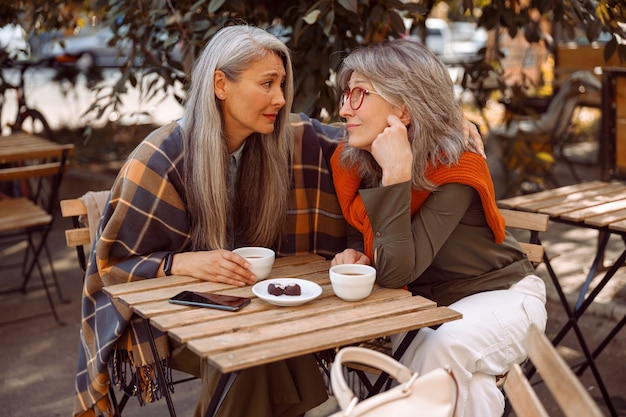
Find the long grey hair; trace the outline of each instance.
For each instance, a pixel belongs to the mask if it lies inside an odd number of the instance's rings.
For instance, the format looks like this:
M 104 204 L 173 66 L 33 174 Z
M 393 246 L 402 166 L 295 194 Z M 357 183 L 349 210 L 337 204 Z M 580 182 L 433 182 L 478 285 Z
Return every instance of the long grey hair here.
M 462 131 L 463 114 L 454 94 L 453 84 L 445 64 L 421 43 L 408 39 L 395 39 L 357 49 L 348 55 L 344 60 L 338 74 L 338 85 L 342 88 L 347 88 L 352 72 L 357 72 L 371 82 L 376 92 L 392 105 L 405 106 L 410 117 L 410 123 L 407 128 L 413 156 L 412 186 L 421 190 L 432 190 L 437 186 L 426 178 L 425 173 L 429 163 L 435 165 L 456 163 L 465 147 Z M 375 185 L 380 179 L 380 168 L 369 152 L 347 146 L 340 160 L 348 166 L 358 165 L 360 174 L 369 186 Z
M 293 100 L 293 70 L 288 48 L 279 39 L 260 28 L 244 25 L 224 27 L 214 35 L 195 64 L 183 118 L 185 163 L 186 199 L 191 225 L 192 245 L 194 249 L 216 249 L 227 248 L 229 217 L 234 223 L 240 239 L 250 245 L 272 246 L 277 242 L 283 229 L 289 189 L 288 160 L 289 116 Z M 221 69 L 229 80 L 237 81 L 248 66 L 274 53 L 282 59 L 286 73 L 284 85 L 285 106 L 278 112 L 273 133 L 267 135 L 255 133 L 248 138 L 240 161 L 236 186 L 237 194 L 233 202 L 228 193 L 228 181 L 229 155 L 222 107 L 214 92 L 214 72 Z

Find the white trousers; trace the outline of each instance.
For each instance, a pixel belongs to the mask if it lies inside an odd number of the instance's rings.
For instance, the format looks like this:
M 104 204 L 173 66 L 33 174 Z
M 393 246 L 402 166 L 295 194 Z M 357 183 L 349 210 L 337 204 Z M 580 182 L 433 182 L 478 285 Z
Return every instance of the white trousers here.
M 458 402 L 456 408 L 455 417 L 501 417 L 504 410 L 504 395 L 496 385 L 496 376 L 506 373 L 514 363 L 522 363 L 527 357 L 524 342 L 530 324 L 536 325 L 540 330 L 545 331 L 547 316 L 545 307 L 546 293 L 544 281 L 535 275 L 529 275 L 507 290 L 499 290 L 480 293 L 466 297 L 448 306 L 464 315 L 462 319 L 443 324 L 436 330 L 429 328 L 421 329 L 403 356 L 400 362 L 422 375 L 436 368 L 447 367 L 451 368 L 458 383 Z M 392 336 L 393 349 L 396 350 L 404 334 Z

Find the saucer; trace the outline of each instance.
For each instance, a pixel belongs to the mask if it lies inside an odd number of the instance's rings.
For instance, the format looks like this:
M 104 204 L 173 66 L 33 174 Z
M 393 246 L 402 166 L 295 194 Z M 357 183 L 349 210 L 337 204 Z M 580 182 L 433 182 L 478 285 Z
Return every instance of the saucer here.
M 303 279 L 291 278 L 276 278 L 258 282 L 252 288 L 253 293 L 259 298 L 274 305 L 281 306 L 297 306 L 312 301 L 321 295 L 322 289 L 317 283 Z M 278 296 L 269 294 L 268 287 L 272 283 L 286 286 L 290 284 L 298 284 L 301 288 L 301 295 L 297 296 L 283 294 Z

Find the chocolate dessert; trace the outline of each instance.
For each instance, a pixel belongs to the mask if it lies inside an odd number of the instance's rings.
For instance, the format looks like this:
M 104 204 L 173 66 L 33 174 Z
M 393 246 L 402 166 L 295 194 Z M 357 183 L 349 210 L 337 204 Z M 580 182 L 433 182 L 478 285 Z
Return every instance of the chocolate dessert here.
M 292 284 L 288 284 L 285 288 L 285 292 L 284 292 L 286 295 L 297 296 L 301 295 L 301 289 L 299 285 L 295 283 L 290 283 Z
M 299 284 L 293 283 L 286 285 L 286 286 L 282 284 L 278 283 L 274 284 L 275 283 L 270 283 L 267 289 L 269 294 L 273 295 L 278 296 L 282 295 L 297 296 L 301 295 L 301 288 Z
M 268 286 L 268 293 L 272 295 L 278 296 L 283 294 L 285 293 L 285 289 L 283 285 L 282 284 L 278 284 L 270 283 Z

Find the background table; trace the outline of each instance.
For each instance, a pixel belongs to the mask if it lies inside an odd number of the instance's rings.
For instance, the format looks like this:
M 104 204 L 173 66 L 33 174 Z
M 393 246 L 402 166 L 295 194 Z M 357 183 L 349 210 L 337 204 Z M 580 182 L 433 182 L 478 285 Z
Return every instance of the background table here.
M 41 137 L 22 133 L 6 136 L 0 136 L 0 164 L 43 158 L 56 157 L 60 151 L 65 153 L 69 158 L 75 146 L 71 144 L 60 144 Z
M 50 306 L 50 311 L 58 322 L 62 323 L 56 312 L 54 301 L 48 287 L 48 281 L 41 266 L 40 255 L 47 257 L 51 277 L 60 299 L 66 301 L 61 292 L 51 256 L 46 243 L 50 231 L 58 208 L 58 192 L 65 172 L 69 164 L 69 158 L 73 152 L 74 144 L 60 144 L 41 137 L 25 134 L 16 134 L 0 137 L 0 181 L 2 188 L 0 198 L 0 244 L 4 246 L 26 241 L 27 247 L 20 263 L 2 264 L 2 268 L 22 268 L 22 284 L 17 288 L 2 289 L 0 293 L 11 293 L 18 290 L 26 292 L 30 277 L 36 267 L 38 272 Z M 22 321 L 24 317 L 13 321 Z M 38 317 L 39 314 L 28 317 Z
M 555 346 L 559 344 L 568 332 L 573 329 L 586 359 L 585 363 L 575 372 L 580 376 L 589 365 L 593 373 L 609 410 L 613 416 L 618 416 L 594 361 L 596 358 L 626 323 L 626 315 L 621 319 L 592 352 L 589 348 L 583 333 L 578 325 L 579 320 L 600 292 L 612 278 L 617 270 L 626 264 L 626 184 L 621 182 L 590 181 L 531 194 L 500 200 L 497 206 L 504 208 L 548 214 L 551 220 L 575 227 L 599 230 L 596 254 L 584 283 L 580 290 L 577 301 L 573 307 L 569 304 L 557 277 L 550 264 L 549 257 L 544 253 L 545 264 L 569 319 L 552 341 Z M 605 250 L 611 235 L 619 235 L 625 244 L 624 250 L 614 263 L 609 265 L 603 276 L 589 292 L 591 283 L 603 267 Z
M 330 262 L 316 255 L 304 255 L 277 259 L 270 278 L 297 277 L 318 283 L 324 289 L 319 298 L 300 306 L 278 307 L 254 297 L 250 286 L 240 287 L 200 281 L 193 278 L 172 276 L 113 286 L 104 288 L 108 295 L 132 308 L 134 312 L 177 341 L 186 345 L 221 371 L 223 375 L 220 387 L 227 388 L 238 371 L 255 366 L 364 341 L 379 337 L 443 323 L 460 318 L 461 314 L 446 307 L 438 307 L 434 302 L 422 297 L 414 297 L 407 291 L 400 289 L 387 289 L 376 286 L 368 298 L 355 302 L 343 301 L 333 294 L 328 275 Z M 236 313 L 203 308 L 187 307 L 169 303 L 168 299 L 182 290 L 214 292 L 253 298 L 251 303 Z M 218 388 L 207 416 L 218 408 L 220 395 Z

